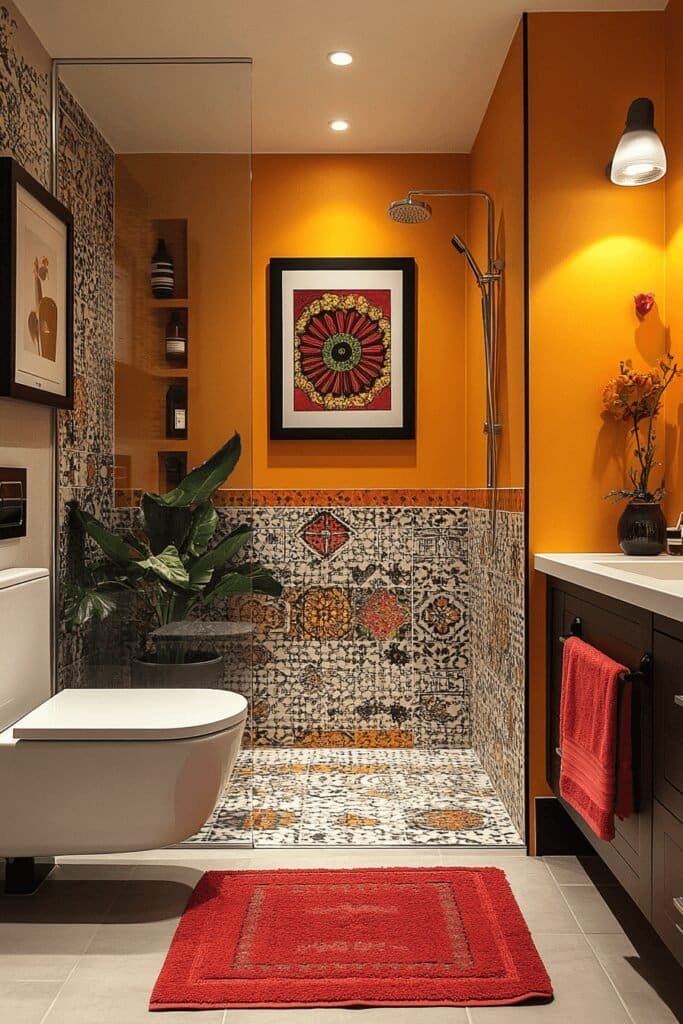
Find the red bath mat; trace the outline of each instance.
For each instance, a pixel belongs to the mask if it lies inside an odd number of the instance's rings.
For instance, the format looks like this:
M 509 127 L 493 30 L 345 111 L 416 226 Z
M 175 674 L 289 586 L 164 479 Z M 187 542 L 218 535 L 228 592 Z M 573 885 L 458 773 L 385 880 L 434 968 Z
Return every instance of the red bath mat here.
M 503 872 L 496 868 L 459 868 L 245 871 L 205 873 L 197 886 L 179 925 L 151 998 L 150 1009 L 253 1008 L 376 1006 L 500 1005 L 553 998 L 550 981 Z

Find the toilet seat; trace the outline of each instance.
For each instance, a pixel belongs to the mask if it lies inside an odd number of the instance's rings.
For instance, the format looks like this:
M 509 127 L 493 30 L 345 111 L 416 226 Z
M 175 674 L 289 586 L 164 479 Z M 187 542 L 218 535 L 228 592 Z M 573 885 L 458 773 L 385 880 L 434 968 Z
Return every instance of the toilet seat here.
M 213 689 L 66 689 L 52 697 L 16 722 L 12 728 L 13 739 L 37 741 L 101 740 L 129 741 L 174 740 L 205 736 L 229 729 L 244 722 L 247 712 L 247 700 L 237 693 Z

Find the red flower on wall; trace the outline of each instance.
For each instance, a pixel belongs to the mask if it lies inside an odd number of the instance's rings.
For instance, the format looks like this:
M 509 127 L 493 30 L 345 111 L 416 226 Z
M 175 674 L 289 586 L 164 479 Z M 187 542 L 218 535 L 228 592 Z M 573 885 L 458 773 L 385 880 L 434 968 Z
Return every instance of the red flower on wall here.
M 643 319 L 650 312 L 654 305 L 655 301 L 654 293 L 638 293 L 634 298 L 636 313 L 639 319 Z

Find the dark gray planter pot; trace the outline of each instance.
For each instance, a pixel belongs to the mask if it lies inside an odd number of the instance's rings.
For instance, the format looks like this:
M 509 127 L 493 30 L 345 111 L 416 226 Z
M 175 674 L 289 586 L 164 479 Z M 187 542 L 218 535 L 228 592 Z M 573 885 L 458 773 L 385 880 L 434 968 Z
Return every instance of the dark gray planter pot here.
M 223 681 L 223 657 L 219 655 L 203 660 L 180 663 L 157 662 L 135 658 L 131 659 L 131 683 L 134 688 L 221 688 Z
M 627 504 L 618 522 L 618 538 L 621 549 L 626 555 L 641 556 L 656 556 L 664 550 L 666 545 L 666 520 L 659 503 L 632 501 Z

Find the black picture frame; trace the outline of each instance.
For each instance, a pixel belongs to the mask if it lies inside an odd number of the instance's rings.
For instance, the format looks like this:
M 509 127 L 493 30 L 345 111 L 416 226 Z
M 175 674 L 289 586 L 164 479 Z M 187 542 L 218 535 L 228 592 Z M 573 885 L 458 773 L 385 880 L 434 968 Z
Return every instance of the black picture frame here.
M 270 440 L 359 440 L 414 439 L 416 406 L 415 394 L 416 336 L 415 294 L 416 266 L 414 259 L 401 257 L 345 258 L 272 258 L 269 263 L 268 276 L 269 386 Z M 401 423 L 396 426 L 285 426 L 283 415 L 283 354 L 285 342 L 283 334 L 283 274 L 287 271 L 321 271 L 327 271 L 381 271 L 400 271 L 402 286 L 402 329 L 401 350 L 402 354 Z M 363 414 L 352 410 L 344 413 L 350 419 Z
M 66 409 L 73 408 L 73 219 L 70 211 L 11 157 L 0 157 L 0 395 Z M 55 361 L 63 370 L 63 393 L 61 379 L 58 392 L 50 388 L 56 383 L 40 376 L 28 373 L 18 365 L 18 290 L 18 189 L 23 189 L 36 203 L 65 226 L 63 260 L 64 290 L 60 288 L 56 299 L 64 301 L 63 361 L 60 352 L 60 336 L 55 328 Z M 41 325 L 40 309 L 36 315 L 37 328 L 41 341 L 46 336 Z M 59 303 L 51 300 L 58 317 Z M 62 257 L 61 242 L 58 255 Z M 27 383 L 33 376 L 34 384 Z

